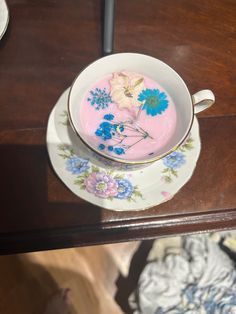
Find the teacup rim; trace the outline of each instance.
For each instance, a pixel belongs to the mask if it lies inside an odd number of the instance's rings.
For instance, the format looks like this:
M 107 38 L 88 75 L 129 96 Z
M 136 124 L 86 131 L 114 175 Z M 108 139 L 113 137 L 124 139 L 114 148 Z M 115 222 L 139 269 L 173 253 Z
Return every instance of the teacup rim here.
M 194 119 L 194 106 L 193 102 L 192 97 L 186 84 L 180 75 L 171 67 L 167 64 L 161 60 L 156 58 L 149 55 L 139 53 L 127 52 L 120 53 L 114 53 L 114 54 L 102 57 L 90 63 L 86 66 L 77 74 L 70 87 L 67 100 L 67 108 L 68 118 L 71 126 L 73 130 L 86 147 L 104 158 L 114 162 L 116 162 L 128 165 L 142 165 L 152 163 L 161 159 L 175 151 L 185 142 L 188 137 L 192 127 Z M 97 149 L 84 140 L 83 138 L 77 130 L 73 122 L 70 111 L 70 104 L 71 94 L 75 84 L 78 78 L 86 69 L 94 64 L 98 61 L 112 57 L 118 55 L 137 55 L 146 57 L 151 58 L 160 62 L 171 69 L 178 77 L 182 82 L 190 98 L 191 103 L 192 107 L 192 113 L 191 120 L 187 129 L 184 135 L 178 143 L 169 150 L 162 154 L 146 160 L 135 161 L 131 160 L 127 160 L 108 155 Z

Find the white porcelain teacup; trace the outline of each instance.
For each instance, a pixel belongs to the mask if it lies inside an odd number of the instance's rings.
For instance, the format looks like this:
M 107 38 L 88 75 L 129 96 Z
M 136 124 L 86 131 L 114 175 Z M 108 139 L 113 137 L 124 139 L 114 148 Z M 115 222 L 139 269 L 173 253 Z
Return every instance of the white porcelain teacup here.
M 68 100 L 68 115 L 72 128 L 84 143 L 88 147 L 100 156 L 104 157 L 105 160 L 128 166 L 134 166 L 147 164 L 155 161 L 176 150 L 186 139 L 190 132 L 193 121 L 194 115 L 211 106 L 215 100 L 214 94 L 209 90 L 203 90 L 191 95 L 183 79 L 169 66 L 163 62 L 155 58 L 146 55 L 134 53 L 118 53 L 98 59 L 83 70 L 75 79 L 70 89 Z M 84 133 L 80 122 L 79 115 L 80 105 L 85 94 L 92 84 L 101 78 L 111 73 L 122 71 L 124 69 L 128 71 L 139 73 L 152 79 L 162 86 L 168 93 L 172 99 L 175 105 L 177 116 L 177 122 L 175 131 L 169 142 L 152 155 L 142 160 L 126 160 L 125 157 L 111 156 L 100 150 L 89 142 Z

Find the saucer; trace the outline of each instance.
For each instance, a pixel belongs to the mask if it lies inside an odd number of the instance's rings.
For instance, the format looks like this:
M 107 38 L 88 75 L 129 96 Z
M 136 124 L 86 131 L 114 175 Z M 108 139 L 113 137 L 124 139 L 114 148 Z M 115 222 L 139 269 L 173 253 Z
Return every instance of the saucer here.
M 2 38 L 7 28 L 9 20 L 9 14 L 7 5 L 5 1 L 6 0 L 0 0 L 0 39 Z
M 98 206 L 108 209 L 117 211 L 142 210 L 155 206 L 171 199 L 188 181 L 191 177 L 195 168 L 200 153 L 201 147 L 198 122 L 195 116 L 189 138 L 175 151 L 162 159 L 150 164 L 144 168 L 133 170 L 121 169 L 117 169 L 107 164 L 85 146 L 75 134 L 70 126 L 67 115 L 67 104 L 69 89 L 67 89 L 61 96 L 54 107 L 49 117 L 47 129 L 47 147 L 52 166 L 59 177 L 68 188 L 79 197 Z

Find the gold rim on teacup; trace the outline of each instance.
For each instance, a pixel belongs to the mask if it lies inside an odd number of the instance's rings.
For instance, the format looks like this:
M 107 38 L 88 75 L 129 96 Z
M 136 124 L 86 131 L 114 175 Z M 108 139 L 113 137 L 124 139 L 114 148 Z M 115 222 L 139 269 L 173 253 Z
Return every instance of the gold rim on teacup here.
M 155 162 L 170 154 L 180 147 L 184 143 L 188 137 L 192 127 L 194 115 L 212 106 L 215 100 L 214 94 L 209 90 L 202 90 L 198 92 L 193 95 L 191 95 L 185 83 L 178 73 L 162 61 L 146 55 L 134 53 L 118 53 L 112 55 L 101 58 L 91 63 L 86 67 L 77 75 L 72 84 L 69 91 L 67 104 L 68 116 L 69 121 L 72 128 L 75 133 L 84 144 L 88 148 L 97 154 L 108 160 L 119 163 L 129 165 L 143 165 Z M 182 83 L 183 86 L 185 87 L 190 99 L 192 108 L 192 112 L 190 121 L 187 129 L 183 137 L 170 149 L 164 153 L 154 157 L 139 161 L 140 160 L 129 160 L 123 159 L 108 155 L 100 151 L 94 147 L 83 138 L 77 128 L 73 121 L 71 110 L 71 95 L 77 81 L 80 76 L 90 67 L 94 66 L 97 62 L 108 58 L 115 57 L 121 55 L 132 55 L 150 58 L 154 59 L 163 64 L 168 68 L 171 69 Z M 111 71 L 106 73 L 108 74 L 112 72 Z M 89 89 L 89 83 L 87 87 Z

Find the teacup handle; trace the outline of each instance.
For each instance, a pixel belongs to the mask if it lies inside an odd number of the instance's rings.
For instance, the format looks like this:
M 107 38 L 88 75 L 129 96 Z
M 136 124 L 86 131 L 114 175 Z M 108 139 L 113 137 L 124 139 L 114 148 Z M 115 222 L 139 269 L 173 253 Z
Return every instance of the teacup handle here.
M 192 95 L 192 99 L 194 107 L 194 112 L 195 114 L 200 112 L 208 108 L 212 105 L 213 105 L 215 101 L 215 97 L 212 91 L 210 90 L 202 90 Z

